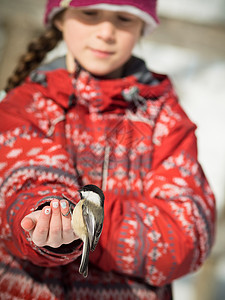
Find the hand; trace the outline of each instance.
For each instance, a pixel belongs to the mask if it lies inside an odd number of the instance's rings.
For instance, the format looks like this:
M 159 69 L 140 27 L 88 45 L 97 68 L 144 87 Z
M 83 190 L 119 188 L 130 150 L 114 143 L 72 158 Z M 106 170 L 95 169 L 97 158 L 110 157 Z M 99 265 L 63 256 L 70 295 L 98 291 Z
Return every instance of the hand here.
M 68 244 L 79 238 L 74 234 L 71 225 L 71 218 L 70 214 L 63 216 L 62 214 L 66 215 L 69 210 L 69 203 L 65 200 L 58 201 L 60 200 L 55 199 L 51 201 L 50 206 L 45 206 L 42 210 L 33 212 L 23 218 L 21 222 L 21 225 L 24 230 L 29 231 L 32 240 L 38 247 L 49 246 L 56 248 L 60 247 L 63 244 Z

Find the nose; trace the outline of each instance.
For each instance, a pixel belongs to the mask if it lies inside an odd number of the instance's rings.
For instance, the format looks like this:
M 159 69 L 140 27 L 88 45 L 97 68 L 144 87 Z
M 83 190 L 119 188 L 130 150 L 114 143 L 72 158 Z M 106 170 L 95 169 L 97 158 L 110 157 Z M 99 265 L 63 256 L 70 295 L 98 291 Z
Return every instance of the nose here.
M 103 40 L 104 41 L 108 43 L 113 43 L 115 40 L 115 34 L 116 30 L 115 26 L 112 22 L 108 21 L 105 21 L 99 24 L 97 34 L 98 38 Z

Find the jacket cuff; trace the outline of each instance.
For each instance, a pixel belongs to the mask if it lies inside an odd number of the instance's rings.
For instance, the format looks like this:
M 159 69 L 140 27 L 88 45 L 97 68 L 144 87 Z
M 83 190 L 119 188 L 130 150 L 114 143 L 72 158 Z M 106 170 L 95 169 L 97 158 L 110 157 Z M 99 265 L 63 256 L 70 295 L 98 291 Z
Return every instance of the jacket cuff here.
M 45 246 L 41 248 L 43 252 L 47 253 L 48 254 L 68 255 L 73 253 L 73 252 L 78 250 L 82 248 L 82 246 L 83 242 L 79 239 L 78 239 L 69 244 L 64 244 L 57 248 L 54 248 L 49 246 Z
M 48 246 L 40 247 L 40 249 L 44 254 L 53 255 L 57 256 L 58 253 L 59 257 L 61 255 L 68 255 L 73 253 L 82 248 L 82 244 L 83 244 L 82 240 L 78 239 L 69 244 L 64 244 L 57 248 L 55 248 Z M 35 210 L 42 210 L 44 206 L 49 206 L 51 201 L 55 199 L 62 200 L 64 199 L 68 201 L 68 199 L 63 196 L 58 196 L 52 195 L 54 196 L 48 196 L 41 199 L 37 204 L 35 208 Z

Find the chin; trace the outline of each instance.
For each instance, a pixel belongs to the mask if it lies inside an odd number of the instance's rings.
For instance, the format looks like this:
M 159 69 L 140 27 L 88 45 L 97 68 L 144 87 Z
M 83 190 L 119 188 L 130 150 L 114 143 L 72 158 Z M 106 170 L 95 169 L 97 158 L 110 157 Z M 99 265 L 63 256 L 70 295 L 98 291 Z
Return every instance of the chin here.
M 122 69 L 121 68 L 115 69 L 99 70 L 99 67 L 97 70 L 92 68 L 86 68 L 86 70 L 94 76 L 99 77 L 109 78 L 110 79 L 117 78 L 121 77 L 122 73 Z
M 111 70 L 105 69 L 102 68 L 102 69 L 97 66 L 95 67 L 89 67 L 85 68 L 87 71 L 96 76 L 104 76 L 108 74 L 109 73 L 111 73 Z
M 97 60 L 93 60 L 89 58 L 88 63 L 85 60 L 84 62 L 80 61 L 80 63 L 84 68 L 84 69 L 95 76 L 100 77 L 105 77 L 112 73 L 114 73 L 117 68 L 116 66 L 115 68 L 115 63 L 105 61 Z

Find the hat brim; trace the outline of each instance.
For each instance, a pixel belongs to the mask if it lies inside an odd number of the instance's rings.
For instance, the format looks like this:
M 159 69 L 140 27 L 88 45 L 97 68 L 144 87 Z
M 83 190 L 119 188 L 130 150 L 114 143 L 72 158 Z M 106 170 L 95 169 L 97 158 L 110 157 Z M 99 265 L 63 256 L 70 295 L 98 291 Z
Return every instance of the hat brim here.
M 147 13 L 136 7 L 129 5 L 124 5 L 104 4 L 93 4 L 95 5 L 81 6 L 75 6 L 80 9 L 84 8 L 95 9 L 99 9 L 117 12 L 124 12 L 132 14 L 138 17 L 142 20 L 143 20 L 145 24 L 143 32 L 143 35 L 147 35 L 154 31 L 157 26 L 159 22 L 157 21 Z M 60 12 L 66 8 L 66 7 L 62 6 L 64 7 L 53 7 L 47 18 L 45 21 L 46 24 L 49 25 L 55 16 Z

